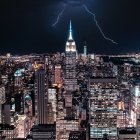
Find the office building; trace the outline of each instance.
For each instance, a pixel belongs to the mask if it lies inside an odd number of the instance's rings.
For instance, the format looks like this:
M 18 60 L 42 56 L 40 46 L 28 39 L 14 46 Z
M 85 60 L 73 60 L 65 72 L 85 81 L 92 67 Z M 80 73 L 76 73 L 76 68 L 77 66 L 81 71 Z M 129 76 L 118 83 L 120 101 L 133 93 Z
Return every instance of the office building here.
M 90 89 L 90 100 L 89 104 L 90 112 L 90 116 L 89 120 L 90 126 L 90 139 L 92 140 L 97 139 L 102 139 L 104 134 L 108 134 L 111 138 L 117 140 L 117 97 L 118 93 L 117 84 L 117 79 L 115 78 L 90 78 L 89 91 Z
M 47 80 L 45 71 L 41 66 L 35 73 L 35 110 L 36 124 L 46 124 L 47 122 L 47 98 L 48 100 L 47 95 Z

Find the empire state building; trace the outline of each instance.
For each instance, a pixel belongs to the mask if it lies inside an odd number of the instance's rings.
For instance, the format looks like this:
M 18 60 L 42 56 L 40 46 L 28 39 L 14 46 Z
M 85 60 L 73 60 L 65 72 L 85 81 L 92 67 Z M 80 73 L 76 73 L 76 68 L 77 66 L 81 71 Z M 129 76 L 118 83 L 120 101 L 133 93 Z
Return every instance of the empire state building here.
M 73 53 L 76 53 L 76 45 L 72 35 L 72 29 L 71 20 L 70 22 L 69 31 L 69 35 L 68 39 L 66 43 L 66 53 L 68 52 L 71 53 L 69 52 Z
M 72 35 L 72 29 L 71 20 L 70 22 L 69 31 L 69 35 L 68 39 L 66 43 L 65 54 L 66 58 L 65 63 L 65 88 L 67 91 L 74 91 L 78 89 L 76 75 L 76 53 L 77 53 L 76 49 L 76 45 Z

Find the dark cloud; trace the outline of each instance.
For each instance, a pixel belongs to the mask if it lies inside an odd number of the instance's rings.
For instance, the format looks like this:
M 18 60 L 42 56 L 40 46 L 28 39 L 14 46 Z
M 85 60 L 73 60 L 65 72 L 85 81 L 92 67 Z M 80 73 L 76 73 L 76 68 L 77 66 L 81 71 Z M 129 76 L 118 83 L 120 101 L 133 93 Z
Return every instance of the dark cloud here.
M 83 44 L 86 39 L 88 47 L 88 52 L 107 53 L 117 53 L 139 51 L 140 41 L 139 37 L 140 35 L 140 4 L 139 0 L 81 0 L 23 0 L 0 0 L 0 53 L 4 52 L 21 53 L 38 52 L 36 53 L 49 52 L 64 51 L 68 32 L 69 20 L 72 19 L 73 33 L 76 43 L 78 51 L 81 52 L 83 51 Z M 120 44 L 117 46 L 105 40 L 101 35 L 95 24 L 92 16 L 86 12 L 82 6 L 85 3 L 89 9 L 96 14 L 96 17 L 105 34 L 110 38 L 114 40 Z M 56 19 L 58 14 L 63 8 L 65 3 L 66 9 L 60 19 L 59 23 L 54 28 L 52 25 Z

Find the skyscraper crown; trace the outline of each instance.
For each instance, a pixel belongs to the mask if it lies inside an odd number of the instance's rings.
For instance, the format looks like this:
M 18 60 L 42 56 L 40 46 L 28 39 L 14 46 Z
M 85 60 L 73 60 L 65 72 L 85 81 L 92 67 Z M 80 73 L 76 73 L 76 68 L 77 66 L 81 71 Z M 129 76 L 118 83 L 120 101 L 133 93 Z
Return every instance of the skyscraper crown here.
M 72 25 L 70 20 L 69 31 L 69 35 L 68 39 L 66 43 L 66 52 L 72 51 L 70 52 L 76 52 L 76 45 L 74 39 L 73 41 L 72 30 Z

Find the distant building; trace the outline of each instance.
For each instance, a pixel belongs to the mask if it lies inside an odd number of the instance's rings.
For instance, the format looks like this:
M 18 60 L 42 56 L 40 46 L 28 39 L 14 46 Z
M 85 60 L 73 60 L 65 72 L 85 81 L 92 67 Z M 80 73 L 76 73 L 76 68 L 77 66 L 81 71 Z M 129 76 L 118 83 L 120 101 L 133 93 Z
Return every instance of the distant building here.
M 84 50 L 84 56 L 86 59 L 87 55 L 87 46 L 85 41 Z
M 14 84 L 17 89 L 19 86 L 19 89 L 22 85 L 22 73 L 26 70 L 22 69 L 17 69 L 15 73 L 14 74 Z

